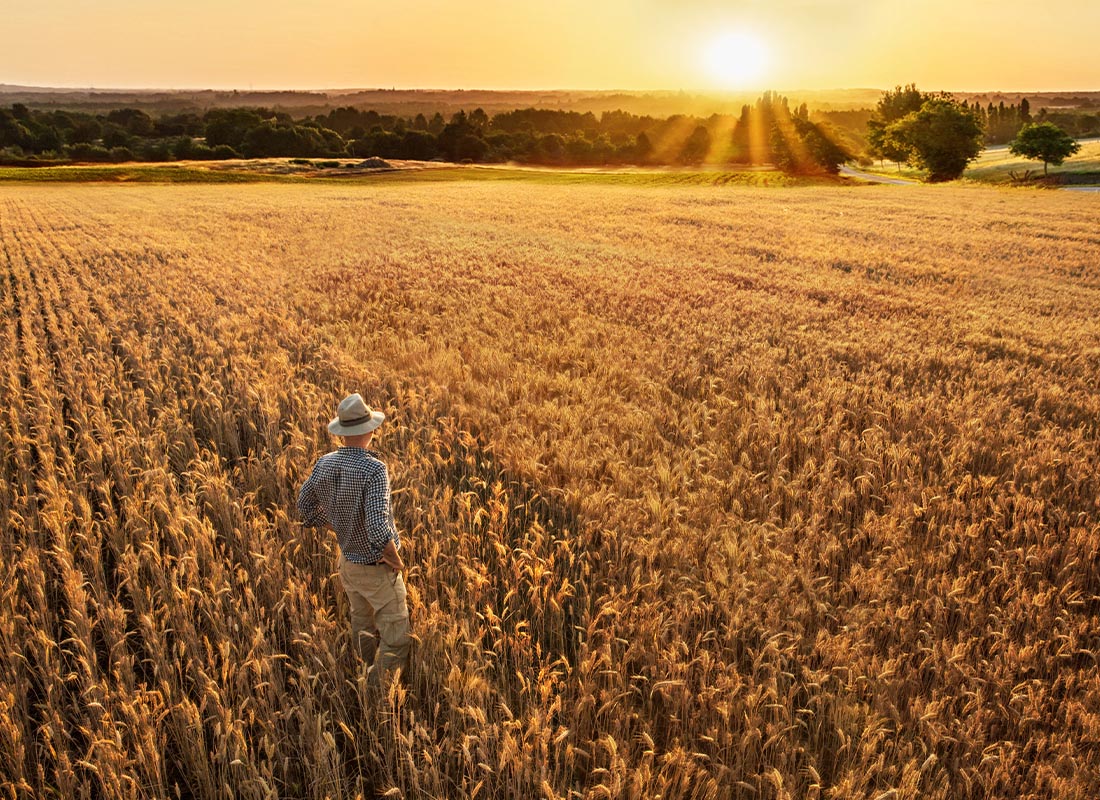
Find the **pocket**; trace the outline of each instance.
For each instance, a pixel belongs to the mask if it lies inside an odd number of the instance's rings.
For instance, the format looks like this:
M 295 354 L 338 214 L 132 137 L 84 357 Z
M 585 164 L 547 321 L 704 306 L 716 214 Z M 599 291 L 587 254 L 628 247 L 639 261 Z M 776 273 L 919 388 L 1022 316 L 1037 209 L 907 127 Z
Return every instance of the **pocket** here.
M 400 610 L 404 616 L 407 616 L 407 592 L 405 584 L 400 573 L 396 573 L 396 579 L 394 582 L 394 593 Z
M 398 572 L 395 580 L 392 574 L 383 578 L 385 587 L 381 590 L 384 594 L 385 602 L 378 610 L 380 619 L 391 620 L 395 621 L 407 618 L 408 614 L 406 598 L 406 590 L 403 580 Z

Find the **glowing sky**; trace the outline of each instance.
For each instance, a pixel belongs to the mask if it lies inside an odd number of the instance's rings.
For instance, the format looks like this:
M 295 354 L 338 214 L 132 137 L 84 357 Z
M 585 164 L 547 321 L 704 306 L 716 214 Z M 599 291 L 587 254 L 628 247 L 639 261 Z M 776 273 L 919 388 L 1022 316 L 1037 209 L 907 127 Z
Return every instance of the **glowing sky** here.
M 362 0 L 187 0 L 5 0 L 0 20 L 0 83 L 44 86 L 174 88 L 537 88 L 660 89 L 889 87 L 914 81 L 924 90 L 1045 90 L 1100 89 L 1100 58 L 1095 57 L 1100 28 L 1100 0 L 1068 0 L 1042 8 L 1032 0 L 553 0 L 391 0 L 385 3 Z M 713 69 L 715 39 L 755 41 L 767 55 L 767 65 L 723 78 Z

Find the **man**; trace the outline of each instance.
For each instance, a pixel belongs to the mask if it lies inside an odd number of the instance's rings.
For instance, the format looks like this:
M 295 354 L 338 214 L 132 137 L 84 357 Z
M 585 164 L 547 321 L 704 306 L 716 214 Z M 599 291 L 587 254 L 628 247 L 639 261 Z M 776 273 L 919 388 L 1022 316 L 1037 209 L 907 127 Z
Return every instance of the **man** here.
M 340 551 L 339 574 L 350 605 L 350 620 L 353 646 L 364 661 L 373 662 L 377 678 L 407 664 L 410 642 L 406 589 L 400 573 L 405 568 L 399 552 L 400 540 L 393 518 L 387 467 L 369 447 L 375 431 L 384 421 L 385 415 L 368 407 L 359 393 L 347 397 L 338 405 L 337 417 L 328 424 L 329 431 L 342 439 L 342 447 L 319 458 L 298 495 L 298 508 L 304 525 L 328 528 L 336 533 Z

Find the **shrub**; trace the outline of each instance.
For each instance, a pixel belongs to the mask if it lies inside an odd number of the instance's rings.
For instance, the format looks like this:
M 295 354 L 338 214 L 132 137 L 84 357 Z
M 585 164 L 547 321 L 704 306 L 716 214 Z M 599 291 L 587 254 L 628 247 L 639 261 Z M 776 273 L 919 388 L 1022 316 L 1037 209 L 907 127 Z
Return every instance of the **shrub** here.
M 171 145 L 172 153 L 176 159 L 181 159 L 181 160 L 198 158 L 197 153 L 199 146 L 191 136 L 179 136 Z
M 103 126 L 102 145 L 108 149 L 118 147 L 128 147 L 131 142 L 131 137 L 124 129 L 114 123 L 109 123 Z
M 143 143 L 140 151 L 142 159 L 146 161 L 151 161 L 160 162 L 174 160 L 175 154 L 171 144 L 168 140 L 154 140 Z
M 68 153 L 70 158 L 77 161 L 106 162 L 111 160 L 111 153 L 105 148 L 101 146 L 85 143 L 80 143 L 69 146 Z
M 214 147 L 212 151 L 212 157 L 217 160 L 241 159 L 241 155 L 233 148 L 228 145 L 222 144 Z

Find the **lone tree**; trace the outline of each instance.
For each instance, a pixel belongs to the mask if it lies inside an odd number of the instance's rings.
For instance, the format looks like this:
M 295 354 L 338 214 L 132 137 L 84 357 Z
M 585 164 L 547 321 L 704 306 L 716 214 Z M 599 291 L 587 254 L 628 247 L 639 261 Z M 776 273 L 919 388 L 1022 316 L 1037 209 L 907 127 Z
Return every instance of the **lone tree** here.
M 1077 153 L 1081 146 L 1077 141 L 1062 129 L 1050 122 L 1023 125 L 1014 141 L 1009 144 L 1009 149 L 1012 154 L 1035 160 L 1042 160 L 1044 165 L 1044 177 L 1048 172 L 1048 164 L 1059 166 L 1069 157 Z
M 969 162 L 975 159 L 983 148 L 984 128 L 977 114 L 969 108 L 948 96 L 942 95 L 925 101 L 917 111 L 908 114 L 886 128 L 890 139 L 900 148 L 908 150 L 908 162 L 928 171 L 928 180 L 934 182 L 950 180 L 960 177 Z

